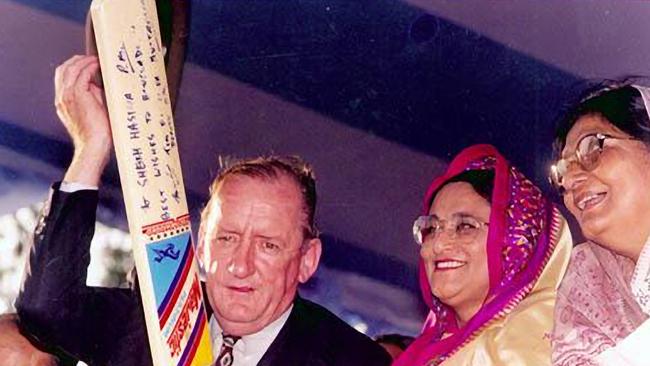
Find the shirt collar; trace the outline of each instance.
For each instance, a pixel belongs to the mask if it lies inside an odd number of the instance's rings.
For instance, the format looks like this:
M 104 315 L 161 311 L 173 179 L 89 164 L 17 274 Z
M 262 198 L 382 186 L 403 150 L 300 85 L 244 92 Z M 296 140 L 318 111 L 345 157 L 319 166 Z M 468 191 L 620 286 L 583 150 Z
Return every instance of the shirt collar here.
M 293 307 L 292 303 L 287 310 L 278 318 L 259 331 L 255 333 L 243 336 L 235 345 L 234 349 L 235 355 L 234 359 L 236 364 L 250 364 L 255 365 L 259 361 L 275 339 L 286 322 L 287 321 Z M 210 319 L 209 325 L 213 348 L 213 352 L 215 359 L 218 355 L 223 341 L 222 329 L 213 313 Z M 243 361 L 250 361 L 243 363 L 237 362 L 238 360 Z

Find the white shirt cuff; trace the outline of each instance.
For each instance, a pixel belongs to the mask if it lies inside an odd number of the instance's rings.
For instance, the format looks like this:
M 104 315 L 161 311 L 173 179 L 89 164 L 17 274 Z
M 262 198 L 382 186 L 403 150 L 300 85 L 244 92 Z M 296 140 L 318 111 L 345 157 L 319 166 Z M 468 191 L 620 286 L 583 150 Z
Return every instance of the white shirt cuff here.
M 76 192 L 82 190 L 98 190 L 97 186 L 88 185 L 75 182 L 67 182 L 63 181 L 60 185 L 59 190 L 63 192 L 71 193 Z

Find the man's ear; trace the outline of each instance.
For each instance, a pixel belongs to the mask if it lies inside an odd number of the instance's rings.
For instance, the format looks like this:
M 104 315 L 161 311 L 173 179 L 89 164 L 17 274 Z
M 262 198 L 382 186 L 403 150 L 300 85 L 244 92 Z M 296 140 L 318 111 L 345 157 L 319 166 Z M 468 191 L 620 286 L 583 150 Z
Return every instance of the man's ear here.
M 322 251 L 322 244 L 320 238 L 312 238 L 306 244 L 302 244 L 306 246 L 302 255 L 300 264 L 299 273 L 298 279 L 300 283 L 304 283 L 308 281 L 317 269 L 320 259 Z

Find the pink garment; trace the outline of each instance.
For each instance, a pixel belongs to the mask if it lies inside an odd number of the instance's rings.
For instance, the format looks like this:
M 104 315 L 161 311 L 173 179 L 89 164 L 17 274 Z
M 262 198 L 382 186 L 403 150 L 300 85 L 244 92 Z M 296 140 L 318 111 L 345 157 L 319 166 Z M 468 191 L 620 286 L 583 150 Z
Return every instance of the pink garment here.
M 426 193 L 422 212 L 427 213 L 436 192 L 446 181 L 467 170 L 483 170 L 490 169 L 495 171 L 494 186 L 491 201 L 490 225 L 486 244 L 490 284 L 488 296 L 491 300 L 483 305 L 464 327 L 458 327 L 454 310 L 432 295 L 424 264 L 420 262 L 420 282 L 423 298 L 431 311 L 422 333 L 400 357 L 394 362 L 393 366 L 439 365 L 478 335 L 490 321 L 505 316 L 529 294 L 546 265 L 557 243 L 561 219 L 559 212 L 537 187 L 506 160 L 492 145 L 475 145 L 464 150 L 451 162 L 445 174 L 435 179 Z
M 587 242 L 574 247 L 568 270 L 559 289 L 555 313 L 555 325 L 552 338 L 552 360 L 554 365 L 563 366 L 586 365 L 597 365 L 594 359 L 598 354 L 615 345 L 639 327 L 648 317 L 641 309 L 631 291 L 630 284 L 635 267 L 633 261 L 591 242 Z

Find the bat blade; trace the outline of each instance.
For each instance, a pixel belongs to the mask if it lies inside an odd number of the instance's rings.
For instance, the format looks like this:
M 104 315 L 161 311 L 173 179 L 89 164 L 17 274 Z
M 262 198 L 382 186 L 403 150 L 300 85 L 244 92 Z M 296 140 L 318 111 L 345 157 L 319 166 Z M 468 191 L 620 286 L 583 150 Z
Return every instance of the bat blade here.
M 120 176 L 133 247 L 133 252 L 139 280 L 153 362 L 155 366 L 186 365 L 204 366 L 212 363 L 211 342 L 191 235 L 190 224 L 164 64 L 164 50 L 161 43 L 155 0 L 93 0 L 91 12 Z

